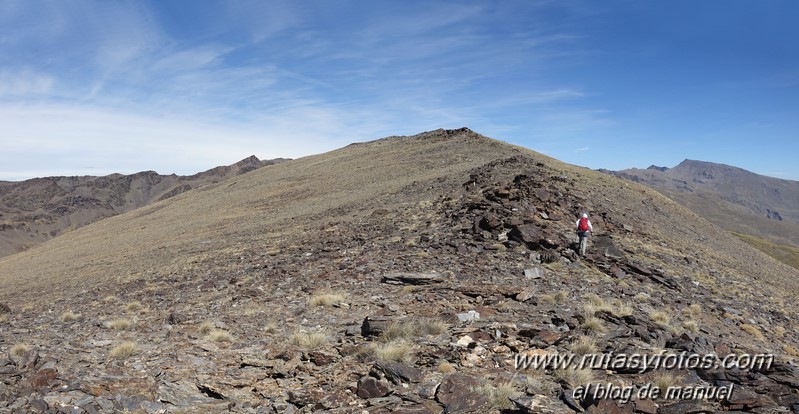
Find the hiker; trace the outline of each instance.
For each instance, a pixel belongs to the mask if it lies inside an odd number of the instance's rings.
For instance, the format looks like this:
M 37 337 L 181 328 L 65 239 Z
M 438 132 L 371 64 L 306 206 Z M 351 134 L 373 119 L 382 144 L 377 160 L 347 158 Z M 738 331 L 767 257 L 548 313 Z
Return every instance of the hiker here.
M 589 237 L 593 230 L 592 224 L 588 218 L 588 213 L 582 213 L 581 217 L 575 222 L 577 235 L 579 236 L 579 255 L 583 257 L 585 256 L 585 251 L 588 237 Z

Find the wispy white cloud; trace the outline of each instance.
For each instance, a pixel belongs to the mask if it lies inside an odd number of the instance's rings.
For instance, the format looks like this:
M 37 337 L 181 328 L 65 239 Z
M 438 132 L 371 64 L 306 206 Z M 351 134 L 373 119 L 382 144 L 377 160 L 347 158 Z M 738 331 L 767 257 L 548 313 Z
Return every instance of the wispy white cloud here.
M 171 19 L 190 19 L 180 15 L 159 15 L 149 3 L 108 2 L 42 3 L 42 14 L 26 3 L 9 1 L 0 6 L 14 18 L 0 16 L 0 21 L 18 34 L 8 41 L 0 39 L 0 54 L 19 56 L 22 63 L 10 62 L 0 74 L 0 121 L 5 128 L 0 150 L 12 157 L 17 171 L 29 171 L 32 164 L 48 165 L 47 174 L 155 169 L 161 172 L 192 173 L 219 164 L 233 162 L 253 153 L 260 157 L 297 156 L 379 136 L 412 133 L 434 128 L 468 126 L 486 133 L 518 129 L 511 114 L 522 113 L 538 126 L 536 134 L 547 134 L 567 124 L 574 130 L 585 130 L 608 120 L 602 113 L 557 107 L 586 98 L 590 94 L 578 86 L 526 81 L 529 73 L 544 70 L 547 60 L 563 51 L 562 44 L 576 38 L 572 34 L 545 29 L 493 31 L 508 16 L 487 5 L 454 4 L 404 4 L 393 13 L 380 6 L 346 5 L 336 15 L 352 19 L 330 31 L 318 22 L 324 11 L 304 9 L 295 2 L 226 2 L 211 10 L 188 10 L 197 21 L 181 20 L 179 24 L 193 26 L 189 37 L 164 24 Z M 32 21 L 37 30 L 27 30 Z M 508 78 L 501 85 L 496 78 Z
M 55 82 L 54 78 L 47 74 L 38 73 L 27 69 L 19 71 L 0 71 L 0 99 L 5 97 L 24 96 L 40 96 L 49 93 L 52 89 Z
M 586 147 L 581 147 L 574 150 L 575 153 L 579 153 L 588 151 L 589 149 L 590 151 L 590 147 Z

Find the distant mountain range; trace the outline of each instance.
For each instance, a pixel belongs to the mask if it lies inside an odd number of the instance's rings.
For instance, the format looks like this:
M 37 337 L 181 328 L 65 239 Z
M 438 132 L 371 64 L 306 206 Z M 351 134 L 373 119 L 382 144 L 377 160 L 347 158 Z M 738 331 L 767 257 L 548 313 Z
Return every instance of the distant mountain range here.
M 722 228 L 743 235 L 753 236 L 771 243 L 799 248 L 799 182 L 764 176 L 739 168 L 727 165 L 686 159 L 678 165 L 672 168 L 653 166 L 643 169 L 634 168 L 620 171 L 600 170 L 608 173 L 650 186 Z
M 189 190 L 222 181 L 267 165 L 277 164 L 285 159 L 260 160 L 253 155 L 232 165 L 216 167 L 190 176 L 162 175 L 150 170 L 129 175 L 115 174 L 104 176 L 68 176 L 38 178 L 17 182 L 0 182 L 0 257 L 28 249 L 63 233 L 104 218 L 130 211 L 153 202 L 169 198 Z

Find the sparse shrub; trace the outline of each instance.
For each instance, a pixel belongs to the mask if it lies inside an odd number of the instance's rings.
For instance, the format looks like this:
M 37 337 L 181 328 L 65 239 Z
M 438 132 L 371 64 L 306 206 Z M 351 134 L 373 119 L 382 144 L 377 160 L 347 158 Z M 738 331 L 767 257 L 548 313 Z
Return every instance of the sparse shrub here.
M 412 293 L 416 290 L 416 286 L 412 285 L 406 285 L 401 289 L 401 293 L 404 294 L 408 294 Z
M 701 315 L 702 311 L 701 306 L 698 304 L 693 304 L 683 309 L 683 313 L 692 318 L 696 318 Z
M 593 305 L 598 308 L 601 308 L 606 306 L 605 300 L 595 293 L 589 293 L 584 296 L 584 298 L 589 304 Z
M 545 294 L 540 297 L 540 299 L 541 303 L 545 304 L 552 305 L 556 304 L 557 302 L 554 295 L 550 294 Z
M 306 349 L 310 350 L 319 348 L 327 342 L 327 338 L 325 334 L 320 332 L 315 332 L 311 333 L 298 331 L 293 334 L 291 338 L 292 343 Z
M 129 320 L 121 318 L 118 318 L 113 320 L 109 321 L 105 324 L 107 328 L 115 330 L 123 330 L 127 329 L 131 326 L 131 322 Z
M 741 324 L 740 327 L 743 330 L 753 336 L 757 339 L 761 341 L 763 341 L 765 338 L 761 331 L 756 326 L 749 324 Z
M 345 301 L 345 296 L 340 293 L 326 293 L 324 294 L 319 294 L 315 295 L 310 298 L 310 304 L 313 306 L 331 306 L 336 305 Z
M 103 298 L 103 302 L 108 303 L 116 302 L 119 300 L 116 296 L 112 295 L 109 295 Z
M 128 358 L 134 355 L 138 350 L 137 344 L 133 342 L 127 341 L 119 344 L 112 349 L 110 353 L 110 357 L 114 359 L 119 359 L 119 360 Z
M 692 333 L 697 333 L 699 329 L 699 327 L 698 323 L 694 320 L 687 320 L 682 323 L 683 328 Z
M 597 351 L 597 346 L 596 342 L 593 338 L 586 336 L 581 336 L 578 340 L 572 343 L 569 348 L 572 352 L 578 355 L 584 355 L 594 353 Z
M 448 327 L 449 327 L 447 323 L 442 320 L 438 319 L 421 319 L 416 321 L 417 329 L 418 333 L 422 335 L 439 335 L 447 331 Z
M 210 321 L 206 321 L 199 325 L 197 329 L 199 333 L 204 335 L 209 333 L 216 328 L 214 323 Z
M 485 396 L 490 401 L 491 409 L 500 410 L 511 408 L 512 404 L 509 398 L 519 396 L 521 394 L 511 382 L 503 382 L 496 385 L 486 385 L 479 388 L 479 392 Z
M 386 327 L 386 328 L 380 335 L 380 339 L 387 342 L 404 339 L 414 336 L 415 332 L 415 328 L 412 322 L 408 321 L 394 321 Z
M 773 330 L 774 335 L 777 337 L 782 337 L 786 333 L 786 329 L 782 326 L 776 326 Z
M 657 311 L 657 310 L 649 313 L 650 318 L 655 322 L 662 325 L 668 325 L 670 321 L 670 317 L 668 313 L 664 311 Z
M 379 344 L 374 344 L 372 350 L 375 357 L 379 360 L 402 362 L 410 362 L 412 347 L 412 345 L 405 341 L 400 340 Z
M 263 330 L 263 332 L 269 334 L 277 332 L 277 325 L 274 323 L 268 323 L 262 328 Z
M 16 344 L 10 349 L 9 354 L 13 356 L 21 356 L 27 353 L 30 349 L 28 345 L 20 343 L 21 344 Z
M 616 316 L 620 317 L 632 315 L 634 311 L 633 307 L 619 300 L 613 300 L 612 306 L 611 313 Z
M 263 312 L 264 311 L 262 307 L 253 304 L 245 307 L 242 312 L 243 317 L 244 316 L 251 317 Z
M 654 378 L 652 382 L 657 386 L 664 392 L 670 387 L 678 385 L 680 382 L 680 378 L 669 372 L 666 372 L 657 374 Z
M 142 309 L 143 305 L 138 301 L 134 301 L 129 303 L 126 307 L 127 312 L 136 312 Z
M 555 370 L 555 377 L 563 381 L 567 382 L 570 386 L 575 387 L 591 383 L 594 379 L 594 372 L 590 369 L 585 368 L 581 369 L 568 368 L 564 369 Z
M 602 320 L 596 317 L 591 316 L 585 319 L 581 326 L 584 329 L 588 331 L 601 332 L 605 330 Z
M 62 322 L 66 323 L 73 322 L 79 319 L 82 316 L 79 314 L 77 314 L 71 311 L 66 311 L 61 314 L 60 319 Z
M 798 350 L 792 346 L 788 345 L 784 345 L 783 348 L 784 352 L 788 355 L 794 357 L 799 357 L 799 350 Z
M 438 371 L 445 374 L 454 372 L 456 370 L 455 366 L 447 361 L 441 361 L 438 366 Z
M 429 318 L 421 319 L 410 319 L 392 322 L 380 335 L 380 339 L 385 342 L 389 342 L 395 340 L 414 338 L 418 336 L 429 335 L 439 335 L 447 331 L 448 327 L 447 323 L 439 319 Z
M 206 336 L 206 340 L 213 342 L 232 342 L 234 338 L 230 333 L 224 330 L 216 329 L 212 329 Z
M 649 300 L 651 296 L 648 294 L 644 292 L 638 292 L 633 298 L 637 301 L 641 302 Z

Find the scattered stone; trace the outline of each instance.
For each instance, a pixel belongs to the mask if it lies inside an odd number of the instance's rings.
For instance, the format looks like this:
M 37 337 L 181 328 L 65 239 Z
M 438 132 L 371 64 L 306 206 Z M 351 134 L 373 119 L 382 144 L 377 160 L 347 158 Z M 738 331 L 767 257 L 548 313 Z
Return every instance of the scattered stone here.
M 158 388 L 158 401 L 180 407 L 191 407 L 200 406 L 211 403 L 217 403 L 218 399 L 210 397 L 201 391 L 196 384 L 185 380 L 177 382 L 168 382 L 161 384 Z
M 377 316 L 370 316 L 365 318 L 361 326 L 361 335 L 365 337 L 370 336 L 378 336 L 382 333 L 386 331 L 391 324 L 396 321 L 392 318 Z
M 350 399 L 349 395 L 343 390 L 332 390 L 325 393 L 316 401 L 315 406 L 314 405 L 315 410 L 331 410 L 342 407 L 346 406 Z
M 440 283 L 446 281 L 446 276 L 439 273 L 391 273 L 384 275 L 382 281 L 385 283 L 403 285 L 403 284 L 418 285 L 424 285 Z
M 459 347 L 465 348 L 469 346 L 473 343 L 475 342 L 473 338 L 472 337 L 468 335 L 464 335 L 456 341 L 455 345 Z
M 547 270 L 542 267 L 538 267 L 537 265 L 537 267 L 525 269 L 524 274 L 525 278 L 530 279 L 539 279 L 546 276 L 547 274 Z
M 457 373 L 446 376 L 440 385 L 436 394 L 436 399 L 445 406 L 445 413 L 474 413 L 485 412 L 490 404 L 487 396 L 482 393 L 475 392 L 481 385 L 479 381 L 473 377 L 464 374 Z
M 422 379 L 422 372 L 418 369 L 398 362 L 382 361 L 379 360 L 374 362 L 373 367 L 377 370 L 382 372 L 388 380 L 395 384 L 400 385 L 403 383 L 419 383 Z
M 390 390 L 387 385 L 375 378 L 367 376 L 361 378 L 358 382 L 358 386 L 356 394 L 358 397 L 366 399 L 383 397 L 389 394 Z
M 464 313 L 457 313 L 456 316 L 460 322 L 472 322 L 480 319 L 480 313 L 474 310 L 470 310 Z
M 648 399 L 639 399 L 634 402 L 635 411 L 642 414 L 657 414 L 657 407 L 653 401 Z
M 513 398 L 514 397 L 509 398 L 511 402 L 513 402 L 518 409 L 525 413 L 534 414 L 570 414 L 575 413 L 561 402 L 551 397 L 540 395 L 531 396 L 525 395 L 524 396 Z
M 527 288 L 516 294 L 515 299 L 520 302 L 524 302 L 534 297 L 535 295 L 536 290 L 534 286 L 528 286 Z
M 589 414 L 633 414 L 633 403 L 621 404 L 616 402 L 612 400 L 603 399 L 598 401 L 596 405 L 589 407 L 585 412 Z
M 673 404 L 663 405 L 658 408 L 657 414 L 695 414 L 714 413 L 717 411 L 701 401 L 693 400 L 686 400 Z
M 49 368 L 45 369 L 42 369 L 32 376 L 30 380 L 31 386 L 38 389 L 38 388 L 49 387 L 56 378 L 57 378 L 58 372 L 56 369 Z

